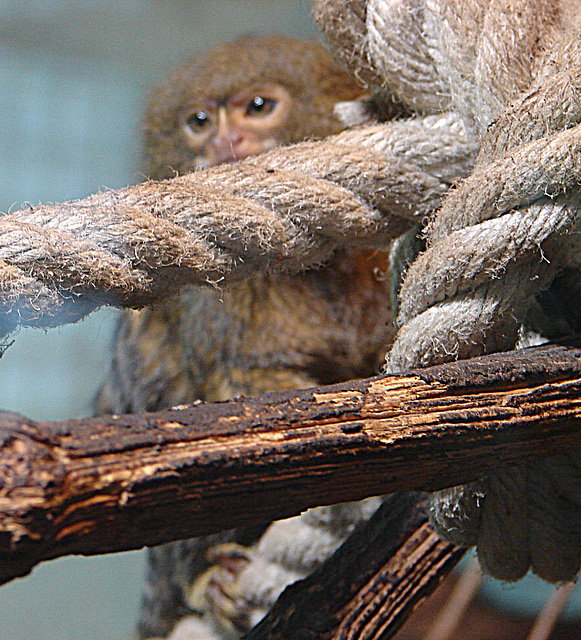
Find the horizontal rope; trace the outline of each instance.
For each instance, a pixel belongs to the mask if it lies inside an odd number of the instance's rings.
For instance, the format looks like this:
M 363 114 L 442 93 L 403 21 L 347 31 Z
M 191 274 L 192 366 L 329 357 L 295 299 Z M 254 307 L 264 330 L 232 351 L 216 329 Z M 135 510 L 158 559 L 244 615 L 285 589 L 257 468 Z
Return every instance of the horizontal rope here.
M 455 177 L 469 173 L 476 151 L 476 143 L 465 135 L 462 125 L 452 114 L 356 129 L 319 142 L 309 142 L 278 150 L 243 162 L 211 168 L 157 183 L 151 182 L 66 203 L 35 206 L 0 217 L 0 306 L 4 334 L 16 325 L 49 326 L 75 321 L 101 304 L 140 307 L 172 295 L 187 283 L 210 284 L 244 277 L 258 269 L 294 272 L 321 264 L 340 246 L 381 247 L 438 206 Z

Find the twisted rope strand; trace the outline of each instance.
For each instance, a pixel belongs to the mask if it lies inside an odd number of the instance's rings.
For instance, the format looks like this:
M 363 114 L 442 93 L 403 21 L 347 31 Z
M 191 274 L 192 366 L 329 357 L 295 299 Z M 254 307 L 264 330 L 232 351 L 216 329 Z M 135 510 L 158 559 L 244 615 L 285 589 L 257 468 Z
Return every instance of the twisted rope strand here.
M 335 46 L 338 55 L 362 82 L 380 86 L 382 81 L 381 77 L 368 59 L 368 53 L 366 45 L 366 27 L 367 3 L 360 0 L 345 0 L 341 3 L 334 0 L 315 0 L 314 5 L 314 16 L 327 40 Z
M 522 145 L 497 160 L 483 167 L 478 167 L 459 189 L 450 194 L 429 227 L 427 234 L 431 245 L 435 245 L 455 230 L 462 229 L 489 219 L 499 217 L 518 207 L 525 207 L 546 196 L 554 198 L 560 194 L 574 191 L 581 182 L 581 124 L 571 129 L 565 130 L 548 137 Z
M 33 207 L 0 218 L 0 309 L 5 333 L 18 324 L 49 326 L 77 320 L 101 304 L 141 307 L 174 293 L 185 283 L 211 284 L 226 279 L 243 278 L 257 269 L 294 271 L 322 264 L 341 245 L 381 247 L 438 206 L 453 179 L 469 172 L 477 149 L 456 117 L 446 115 L 436 118 L 371 126 L 319 142 L 309 142 L 273 151 L 257 159 L 200 171 L 159 183 L 146 183 L 125 189 L 102 193 L 74 202 Z
M 553 251 L 547 241 L 572 231 L 577 223 L 581 209 L 581 198 L 579 192 L 568 196 L 561 196 L 555 199 L 544 198 L 527 208 L 453 232 L 442 242 L 420 255 L 408 271 L 401 290 L 401 299 L 398 322 L 403 324 L 418 316 L 430 306 L 476 288 L 489 280 L 502 278 L 507 271 L 520 262 L 551 263 L 558 266 L 565 257 L 559 246 Z M 528 289 L 540 290 L 540 282 L 533 279 Z

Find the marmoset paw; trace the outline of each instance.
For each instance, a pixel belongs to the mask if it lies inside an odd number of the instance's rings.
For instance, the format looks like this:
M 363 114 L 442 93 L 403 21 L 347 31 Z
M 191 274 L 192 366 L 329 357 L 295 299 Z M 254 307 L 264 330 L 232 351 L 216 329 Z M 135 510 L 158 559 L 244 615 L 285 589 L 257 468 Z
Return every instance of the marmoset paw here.
M 209 613 L 214 617 L 216 624 L 228 634 L 237 635 L 250 629 L 252 625 L 250 621 L 250 606 L 241 590 L 237 581 L 239 575 L 251 560 L 248 548 L 235 543 L 224 543 L 210 549 L 207 557 L 212 566 L 199 576 L 193 584 L 187 597 L 187 603 L 193 609 L 200 612 Z

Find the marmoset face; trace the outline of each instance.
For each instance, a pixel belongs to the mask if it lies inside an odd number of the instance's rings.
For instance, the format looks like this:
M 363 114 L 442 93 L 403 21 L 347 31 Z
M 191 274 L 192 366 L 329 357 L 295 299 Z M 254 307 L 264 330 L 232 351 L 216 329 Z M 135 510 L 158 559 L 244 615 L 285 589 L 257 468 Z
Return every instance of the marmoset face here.
M 262 153 L 278 146 L 334 134 L 343 128 L 333 113 L 335 103 L 360 98 L 364 91 L 322 46 L 312 42 L 303 42 L 281 37 L 241 37 L 179 67 L 153 96 L 149 103 L 144 120 L 145 148 L 149 177 L 159 179 L 185 173 L 194 169 L 239 160 Z

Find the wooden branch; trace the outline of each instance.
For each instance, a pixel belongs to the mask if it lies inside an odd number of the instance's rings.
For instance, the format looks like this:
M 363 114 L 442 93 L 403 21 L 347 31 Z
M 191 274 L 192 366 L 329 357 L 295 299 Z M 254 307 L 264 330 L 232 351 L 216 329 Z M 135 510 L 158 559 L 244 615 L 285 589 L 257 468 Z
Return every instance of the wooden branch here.
M 277 393 L 213 404 L 201 404 L 158 413 L 49 423 L 34 422 L 16 414 L 4 414 L 0 423 L 0 581 L 26 574 L 39 561 L 71 553 L 94 554 L 125 550 L 296 514 L 305 508 L 406 489 L 431 490 L 470 481 L 487 471 L 531 457 L 555 453 L 580 445 L 581 403 L 581 350 L 571 347 L 546 347 L 472 359 L 409 373 L 298 391 Z
M 324 564 L 305 579 L 289 586 L 263 620 L 245 636 L 245 640 L 285 640 L 290 637 L 305 640 L 386 640 L 394 635 L 414 608 L 429 596 L 461 558 L 466 551 L 440 539 L 427 522 L 426 499 L 408 491 L 391 495 L 374 516 L 354 533 Z

